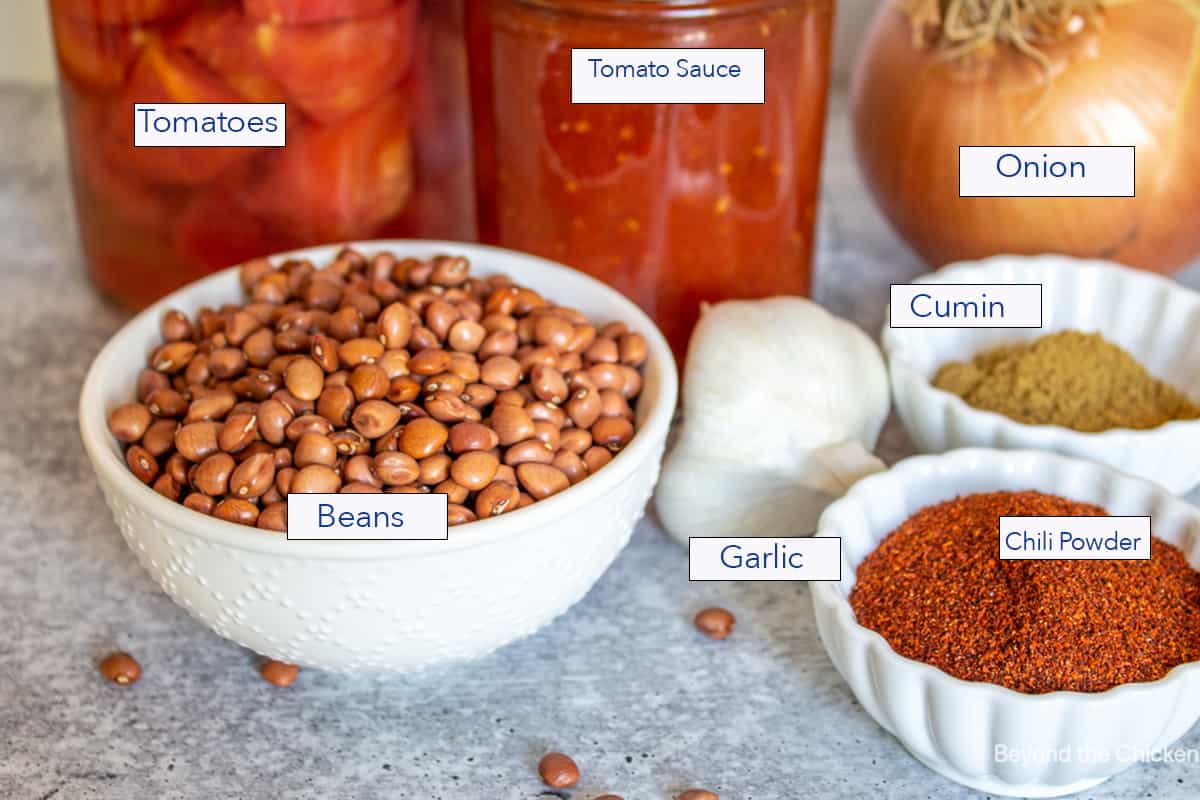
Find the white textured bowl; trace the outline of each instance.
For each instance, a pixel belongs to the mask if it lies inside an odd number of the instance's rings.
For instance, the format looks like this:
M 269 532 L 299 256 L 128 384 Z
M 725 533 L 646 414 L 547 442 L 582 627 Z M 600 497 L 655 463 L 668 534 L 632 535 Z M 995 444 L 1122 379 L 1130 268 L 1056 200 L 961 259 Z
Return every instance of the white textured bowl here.
M 1180 548 L 1194 568 L 1200 568 L 1200 511 L 1152 483 L 1088 462 L 1040 452 L 963 449 L 941 455 L 912 457 L 879 474 L 865 478 L 824 512 L 817 536 L 842 537 L 842 580 L 811 584 L 817 625 L 828 654 L 866 711 L 925 765 L 949 779 L 986 793 L 1015 796 L 1050 797 L 1082 791 L 1128 767 L 1133 759 L 1172 744 L 1200 718 L 1200 661 L 1178 666 L 1158 681 L 1123 685 L 1101 693 L 1056 692 L 1029 696 L 992 684 L 960 680 L 935 667 L 899 656 L 880 634 L 858 624 L 848 600 L 860 562 L 891 532 L 919 509 L 964 494 L 990 491 L 1035 489 L 1098 505 L 1117 515 L 1152 515 L 1154 535 Z M 1002 746 L 1022 756 L 1016 761 L 998 760 L 995 755 Z M 1070 747 L 1072 755 L 1056 763 L 1044 754 L 1059 753 Z M 1105 761 L 1079 753 L 1108 753 L 1113 760 Z
M 1096 461 L 1154 481 L 1182 495 L 1200 482 L 1200 420 L 1173 421 L 1151 430 L 1114 429 L 1100 433 L 1083 433 L 1059 426 L 1023 424 L 997 413 L 976 409 L 954 394 L 933 387 L 930 382 L 942 364 L 970 359 L 977 353 L 1001 345 L 1033 340 L 1052 332 L 1068 329 L 1099 332 L 1128 351 L 1152 373 L 1200 403 L 1200 295 L 1169 279 L 1105 262 L 1049 255 L 1036 257 L 1004 256 L 953 265 L 917 279 L 923 283 L 1043 283 L 1043 329 L 895 329 L 885 326 L 881 336 L 898 414 L 920 452 L 940 452 L 964 446 L 1049 450 Z
M 107 427 L 107 412 L 132 398 L 135 379 L 158 337 L 158 321 L 168 306 L 191 312 L 242 298 L 235 269 L 223 271 L 182 289 L 138 315 L 115 335 L 96 358 L 86 378 L 79 406 L 83 441 L 120 530 L 142 565 L 174 600 L 217 633 L 271 658 L 329 670 L 408 670 L 479 656 L 539 629 L 583 597 L 624 547 L 653 490 L 676 400 L 677 378 L 671 350 L 651 320 L 626 298 L 594 279 L 546 260 L 496 248 L 452 242 L 382 241 L 354 245 L 366 253 L 387 249 L 403 256 L 427 257 L 441 252 L 466 255 L 477 275 L 504 272 L 553 300 L 573 306 L 599 321 L 624 321 L 647 337 L 649 352 L 633 441 L 599 472 L 560 494 L 509 514 L 452 528 L 448 541 L 351 542 L 289 541 L 281 535 L 217 520 L 165 499 L 131 476 Z M 330 258 L 341 245 L 312 248 L 276 257 L 307 257 L 319 263 Z

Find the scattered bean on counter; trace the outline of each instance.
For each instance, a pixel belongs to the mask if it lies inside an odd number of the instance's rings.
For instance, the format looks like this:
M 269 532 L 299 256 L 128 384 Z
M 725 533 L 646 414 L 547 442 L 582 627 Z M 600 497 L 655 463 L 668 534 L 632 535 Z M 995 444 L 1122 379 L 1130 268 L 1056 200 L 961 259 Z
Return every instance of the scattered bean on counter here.
M 553 788 L 568 788 L 576 785 L 580 776 L 579 768 L 571 757 L 565 754 L 557 752 L 546 753 L 539 763 L 539 774 L 544 784 Z
M 104 677 L 111 682 L 123 686 L 135 683 L 141 677 L 141 668 L 139 662 L 126 652 L 114 652 L 103 658 L 99 664 L 99 670 Z
M 299 666 L 274 660 L 265 660 L 260 667 L 260 673 L 264 680 L 277 687 L 288 687 L 294 684 L 300 670 Z
M 718 795 L 705 789 L 696 788 L 692 788 L 680 793 L 675 800 L 719 800 Z
M 292 493 L 444 493 L 451 526 L 505 513 L 558 494 L 603 467 L 634 438 L 634 404 L 642 389 L 641 368 L 647 357 L 647 339 L 618 322 L 597 326 L 577 310 L 555 304 L 502 275 L 470 277 L 467 259 L 445 255 L 422 261 L 380 252 L 369 257 L 347 247 L 325 266 L 294 259 L 277 266 L 262 258 L 242 265 L 239 278 L 249 302 L 201 309 L 192 320 L 178 309 L 165 312 L 159 328 L 163 339 L 136 380 L 136 400 L 109 412 L 109 431 L 124 447 L 128 470 L 158 493 L 193 510 L 236 523 L 281 532 L 287 529 L 287 496 Z
M 709 637 L 715 639 L 724 639 L 732 633 L 736 620 L 733 613 L 723 608 L 711 607 L 702 610 L 695 615 L 694 622 L 696 628 Z

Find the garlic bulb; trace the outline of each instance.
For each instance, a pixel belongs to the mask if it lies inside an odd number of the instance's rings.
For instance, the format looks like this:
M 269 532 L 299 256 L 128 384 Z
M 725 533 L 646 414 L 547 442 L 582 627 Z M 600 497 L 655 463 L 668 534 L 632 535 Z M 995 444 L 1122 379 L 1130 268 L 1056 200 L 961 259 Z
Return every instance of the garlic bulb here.
M 691 339 L 683 383 L 683 420 L 676 444 L 665 462 L 657 493 L 657 509 L 664 527 L 683 543 L 691 536 L 793 536 L 814 533 L 820 512 L 860 477 L 885 468 L 871 453 L 891 405 L 884 362 L 875 344 L 853 324 L 832 315 L 813 302 L 795 297 L 777 297 L 761 300 L 724 302 L 705 308 Z

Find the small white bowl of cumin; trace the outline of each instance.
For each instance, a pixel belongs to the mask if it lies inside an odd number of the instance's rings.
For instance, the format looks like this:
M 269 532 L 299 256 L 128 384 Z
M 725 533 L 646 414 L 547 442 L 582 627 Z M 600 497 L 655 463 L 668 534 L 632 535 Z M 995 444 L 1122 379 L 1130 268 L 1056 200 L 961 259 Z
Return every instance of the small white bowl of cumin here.
M 1099 334 L 1131 355 L 1153 378 L 1175 388 L 1189 404 L 1200 405 L 1200 294 L 1164 277 L 1106 262 L 1047 255 L 1034 257 L 1002 256 L 951 265 L 916 280 L 920 283 L 999 284 L 1022 283 L 1042 284 L 1043 311 L 1041 328 L 979 328 L 911 329 L 884 327 L 881 337 L 897 411 L 917 450 L 932 454 L 962 447 L 1046 450 L 1099 462 L 1153 481 L 1180 495 L 1200 484 L 1200 420 L 1186 415 L 1149 428 L 1115 427 L 1090 432 L 1053 424 L 1032 424 L 968 404 L 961 396 L 934 385 L 935 377 L 946 364 L 965 362 L 996 348 L 1030 342 L 1060 331 Z

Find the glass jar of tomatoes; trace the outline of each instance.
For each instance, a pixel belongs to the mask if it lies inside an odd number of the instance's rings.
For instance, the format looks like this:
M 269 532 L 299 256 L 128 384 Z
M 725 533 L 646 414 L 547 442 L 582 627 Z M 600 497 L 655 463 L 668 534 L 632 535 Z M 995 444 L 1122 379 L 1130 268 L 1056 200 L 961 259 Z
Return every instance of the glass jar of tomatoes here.
M 833 0 L 475 0 L 468 4 L 467 26 L 481 239 L 542 255 L 588 271 L 628 294 L 655 318 L 681 356 L 702 302 L 729 298 L 808 293 L 830 50 Z M 573 105 L 571 101 L 571 48 L 673 48 L 765 48 L 765 103 L 758 105 Z
M 50 0 L 81 238 L 92 277 L 100 288 L 128 306 L 141 306 L 195 277 L 254 256 L 317 243 L 387 235 L 475 238 L 462 0 Z M 203 103 L 278 102 L 287 103 L 287 145 L 279 148 L 133 148 L 133 103 Z

